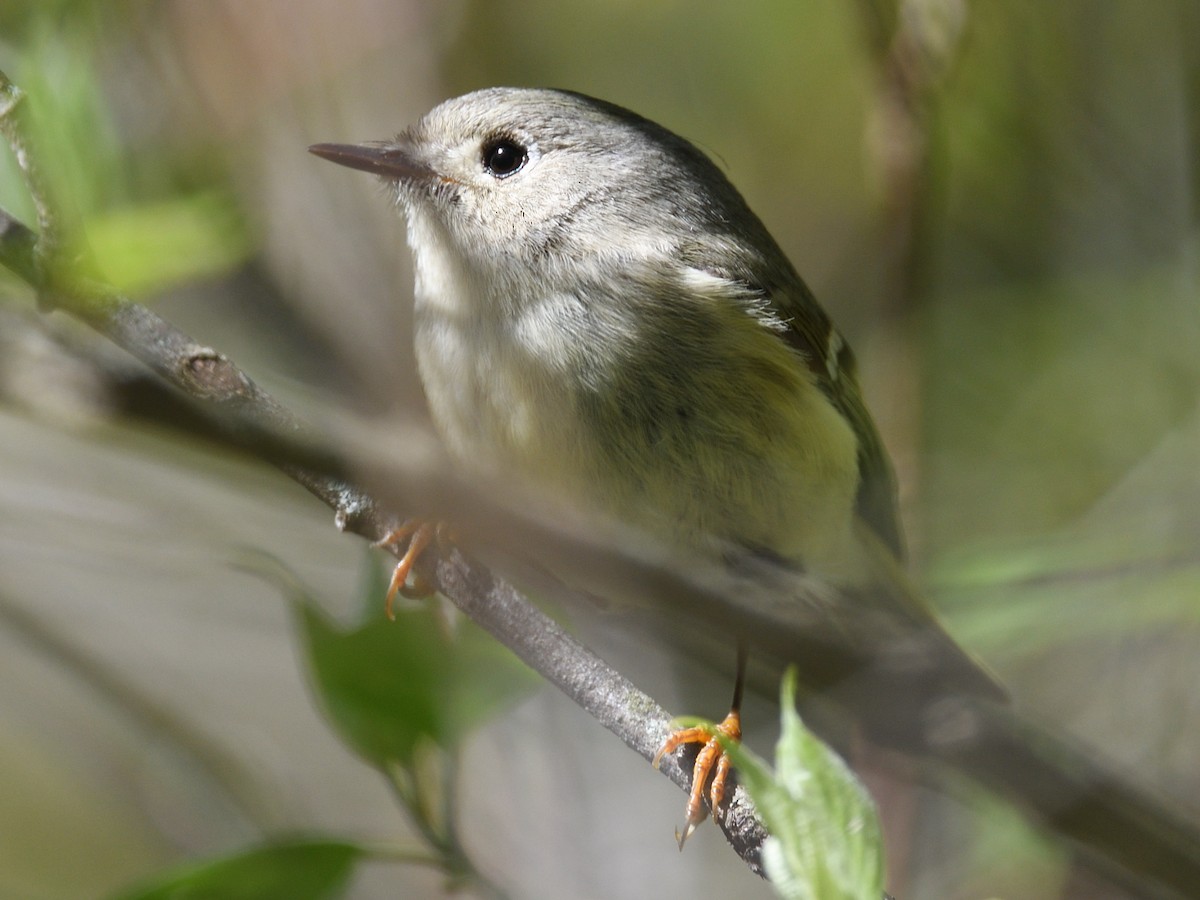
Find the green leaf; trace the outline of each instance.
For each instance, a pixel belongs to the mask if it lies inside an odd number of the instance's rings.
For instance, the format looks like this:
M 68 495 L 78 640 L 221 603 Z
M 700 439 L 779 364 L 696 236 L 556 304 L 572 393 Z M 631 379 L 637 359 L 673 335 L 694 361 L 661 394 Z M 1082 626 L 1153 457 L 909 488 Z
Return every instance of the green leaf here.
M 128 295 L 143 296 L 185 282 L 226 272 L 250 256 L 253 242 L 243 218 L 226 192 L 196 188 L 213 182 L 212 172 L 181 161 L 167 149 L 122 140 L 122 131 L 103 91 L 104 80 L 97 71 L 98 48 L 105 47 L 104 31 L 113 21 L 102 16 L 63 12 L 61 20 L 45 3 L 41 12 L 30 12 L 29 35 L 17 52 L 14 68 L 8 72 L 26 95 L 21 109 L 26 135 L 51 207 L 57 211 L 58 227 L 69 244 L 84 240 L 98 264 L 98 274 Z M 36 215 L 13 157 L 0 151 L 0 201 L 7 210 L 31 227 L 36 225 Z
M 787 900 L 861 900 L 882 897 L 884 865 L 880 827 L 873 801 L 841 758 L 806 729 L 795 711 L 796 671 L 789 669 L 781 689 L 782 735 L 777 745 L 774 775 L 763 761 L 741 745 L 730 743 L 726 748 L 731 754 L 743 782 L 771 834 L 763 848 L 763 862 L 774 889 Z
M 91 25 L 88 21 L 58 22 L 46 16 L 39 15 L 9 74 L 26 95 L 22 111 L 30 144 L 51 203 L 68 216 L 86 217 L 124 194 L 129 175 L 121 168 L 118 132 L 103 96 L 95 66 L 96 45 Z M 35 215 L 14 160 L 7 152 L 0 154 L 0 182 L 6 207 L 29 225 L 35 224 Z
M 211 192 L 174 198 L 160 202 L 126 206 L 89 218 L 86 228 L 89 243 L 108 280 L 123 293 L 132 296 L 142 296 L 159 292 L 171 286 L 225 273 L 246 259 L 251 249 L 245 226 L 229 198 Z
M 112 900 L 286 900 L 323 900 L 340 895 L 364 850 L 356 845 L 337 841 L 295 840 L 274 843 L 242 853 L 204 862 L 184 865 L 130 891 L 116 895 Z
M 418 748 L 431 741 L 446 751 L 456 747 L 466 733 L 537 686 L 537 677 L 491 637 L 465 620 L 451 627 L 434 604 L 399 610 L 395 621 L 389 621 L 382 615 L 382 594 L 379 590 L 374 610 L 358 628 L 342 629 L 306 597 L 295 592 L 293 597 L 316 689 L 334 725 L 355 750 L 378 768 L 397 762 L 409 769 L 415 764 Z

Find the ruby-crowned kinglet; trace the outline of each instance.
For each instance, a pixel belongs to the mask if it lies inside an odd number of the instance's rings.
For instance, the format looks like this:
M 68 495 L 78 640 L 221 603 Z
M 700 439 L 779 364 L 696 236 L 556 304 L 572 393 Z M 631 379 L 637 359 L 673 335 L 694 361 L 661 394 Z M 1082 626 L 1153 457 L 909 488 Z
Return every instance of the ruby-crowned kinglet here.
M 459 462 L 492 475 L 531 482 L 572 506 L 634 526 L 683 556 L 769 557 L 803 569 L 842 587 L 870 586 L 892 577 L 902 552 L 893 478 L 882 444 L 861 397 L 851 350 L 759 219 L 717 167 L 691 143 L 630 111 L 576 93 L 496 87 L 445 102 L 391 142 L 311 147 L 326 159 L 385 177 L 406 215 L 416 271 L 416 357 L 434 420 Z M 899 615 L 918 624 L 932 621 L 915 602 Z M 911 602 L 910 592 L 883 592 L 900 606 Z
M 416 271 L 416 358 L 433 417 L 451 451 L 463 464 L 530 480 L 572 503 L 633 525 L 685 553 L 765 552 L 842 583 L 871 577 L 857 544 L 855 522 L 860 519 L 897 556 L 901 551 L 892 472 L 861 396 L 851 351 L 769 233 L 723 174 L 694 146 L 658 125 L 613 105 L 566 91 L 495 88 L 446 101 L 393 141 L 358 145 L 316 145 L 314 154 L 386 177 L 406 215 Z

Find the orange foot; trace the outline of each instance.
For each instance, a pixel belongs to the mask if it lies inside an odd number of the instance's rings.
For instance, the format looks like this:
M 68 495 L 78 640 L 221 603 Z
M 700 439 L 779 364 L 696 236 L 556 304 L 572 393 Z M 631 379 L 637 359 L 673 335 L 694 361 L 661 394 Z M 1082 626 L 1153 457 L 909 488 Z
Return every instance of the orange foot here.
M 443 530 L 441 525 L 417 519 L 411 519 L 389 532 L 374 546 L 398 550 L 407 540 L 407 548 L 394 569 L 386 596 L 385 612 L 389 619 L 394 620 L 393 600 L 398 592 L 403 592 L 408 596 L 426 596 L 433 593 L 433 589 L 418 577 L 412 588 L 406 589 L 405 585 L 416 561 L 436 537 L 440 538 Z
M 686 744 L 699 743 L 704 745 L 695 759 L 692 784 L 686 811 L 686 826 L 682 834 L 676 829 L 676 836 L 680 849 L 705 817 L 705 786 L 709 783 L 708 802 L 715 823 L 725 794 L 731 763 L 730 757 L 722 750 L 717 733 L 739 742 L 741 738 L 740 713 L 736 705 L 721 723 L 714 727 L 705 725 L 680 730 L 671 734 L 658 751 L 652 764 L 657 769 L 663 756 Z

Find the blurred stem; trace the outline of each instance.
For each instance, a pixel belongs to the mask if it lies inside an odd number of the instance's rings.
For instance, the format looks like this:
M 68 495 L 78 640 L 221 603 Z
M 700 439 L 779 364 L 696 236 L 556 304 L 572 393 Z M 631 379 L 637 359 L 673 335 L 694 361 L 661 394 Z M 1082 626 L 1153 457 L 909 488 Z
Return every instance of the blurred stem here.
M 859 0 L 869 48 L 878 76 L 868 150 L 872 151 L 883 189 L 882 219 L 884 274 L 880 311 L 887 345 L 874 348 L 885 377 L 872 382 L 873 393 L 882 394 L 880 408 L 889 411 L 883 421 L 899 482 L 909 550 L 920 558 L 921 530 L 911 514 L 921 479 L 922 368 L 914 320 L 926 279 L 930 206 L 930 104 L 957 49 L 960 29 L 954 17 L 963 10 L 963 0 Z M 881 824 L 887 837 L 889 868 L 895 889 L 904 895 L 910 870 L 917 799 L 909 778 L 888 775 L 875 765 L 882 751 L 865 749 L 856 761 L 876 795 L 891 801 L 880 805 Z M 937 32 L 940 11 L 942 30 Z
M 930 202 L 929 181 L 932 105 L 958 57 L 967 16 L 966 0 L 898 0 L 889 4 L 879 0 L 861 0 L 870 51 L 879 74 L 872 149 L 885 191 L 883 216 L 889 242 L 892 279 L 887 283 L 894 286 L 885 298 L 892 312 L 904 315 L 921 294 L 927 243 L 924 237 Z
M 457 791 L 459 764 L 457 754 L 445 752 L 433 745 L 417 754 L 418 758 L 425 754 L 436 754 L 436 762 L 428 758 L 429 766 L 416 763 L 410 768 L 398 763 L 385 767 L 384 773 L 393 792 L 433 852 L 427 859 L 443 871 L 453 890 L 466 888 L 493 900 L 508 900 L 507 894 L 475 867 L 461 841 L 457 825 Z
M 883 375 L 870 381 L 870 391 L 879 397 L 878 407 L 886 413 L 880 418 L 897 472 L 910 548 L 919 559 L 921 530 L 912 523 L 910 498 L 919 493 L 922 404 L 921 368 L 913 316 L 926 289 L 929 245 L 928 234 L 933 201 L 930 156 L 932 137 L 932 105 L 957 57 L 967 16 L 966 0 L 859 0 L 867 43 L 877 73 L 875 102 L 868 128 L 868 146 L 882 185 L 881 246 L 884 285 L 879 305 L 880 328 L 888 340 L 873 348 L 872 358 Z
M 0 130 L 13 152 L 24 179 L 36 212 L 39 230 L 45 243 L 40 246 L 41 252 L 50 253 L 56 245 L 58 234 L 57 224 L 49 198 L 47 189 L 25 139 L 27 129 L 21 122 L 26 99 L 24 92 L 11 81 L 4 72 L 0 70 Z

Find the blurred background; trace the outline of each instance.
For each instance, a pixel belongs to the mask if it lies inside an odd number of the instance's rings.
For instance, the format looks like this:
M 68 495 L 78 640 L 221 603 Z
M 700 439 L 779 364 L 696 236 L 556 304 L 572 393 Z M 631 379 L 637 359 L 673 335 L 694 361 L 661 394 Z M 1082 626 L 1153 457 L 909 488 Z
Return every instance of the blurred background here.
M 444 98 L 493 84 L 558 86 L 601 96 L 665 124 L 711 153 L 764 220 L 857 350 L 866 393 L 899 469 L 914 570 L 958 638 L 1000 674 L 1023 711 L 1090 746 L 1200 819 L 1200 280 L 1196 205 L 1200 195 L 1200 10 L 1189 0 L 1130 3 L 934 0 L 770 0 L 748 5 L 696 0 L 608 0 L 594 3 L 385 0 L 239 2 L 7 0 L 0 10 L 0 67 L 27 92 L 40 161 L 58 202 L 79 216 L 105 276 L 202 341 L 222 350 L 295 409 L 318 418 L 330 407 L 397 422 L 425 416 L 409 336 L 411 276 L 402 223 L 372 180 L 310 157 L 309 143 L 388 138 Z M 362 541 L 335 532 L 329 512 L 277 473 L 172 433 L 123 421 L 110 391 L 137 367 L 62 316 L 38 319 L 28 289 L 6 275 L 0 288 L 0 897 L 103 897 L 183 861 L 239 851 L 281 834 L 324 834 L 371 842 L 420 839 L 385 778 L 313 695 L 313 629 L 277 586 L 238 567 L 249 552 L 278 559 L 339 622 L 375 617 Z M 453 746 L 463 762 L 453 783 L 462 844 L 473 865 L 509 897 L 771 896 L 708 826 L 679 854 L 671 841 L 683 796 L 562 697 L 517 677 L 489 720 Z M 925 790 L 888 851 L 897 898 L 1132 897 L 1074 871 L 1066 855 L 1001 802 L 963 785 Z M 447 880 L 432 868 L 377 860 L 355 867 L 348 897 L 440 896 Z M 681 709 L 680 660 L 639 651 L 638 683 L 671 710 Z M 35 219 L 11 157 L 0 153 L 0 205 L 32 225 Z M 718 704 L 729 679 L 710 672 Z

